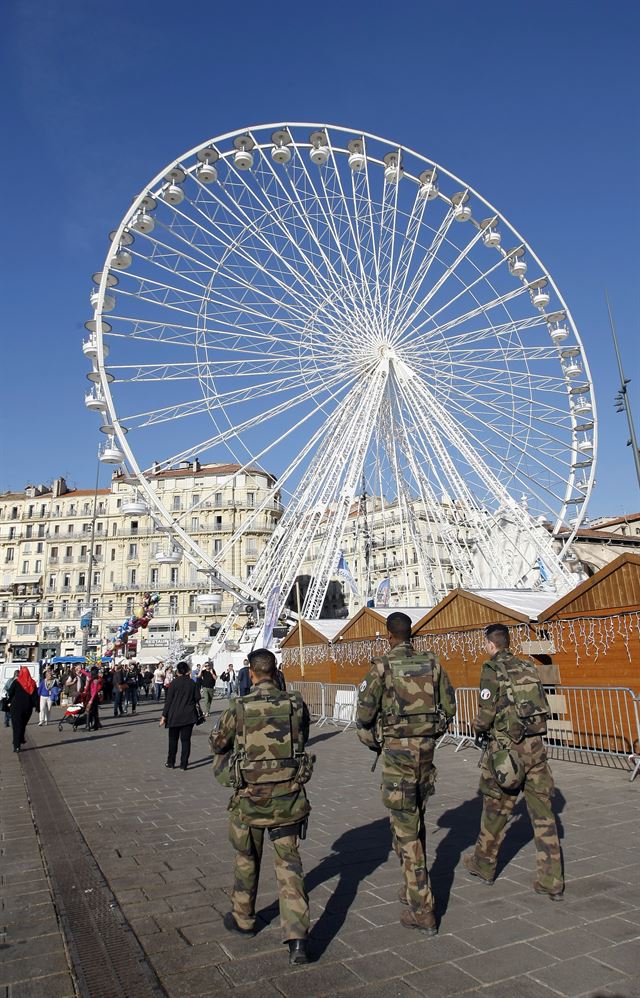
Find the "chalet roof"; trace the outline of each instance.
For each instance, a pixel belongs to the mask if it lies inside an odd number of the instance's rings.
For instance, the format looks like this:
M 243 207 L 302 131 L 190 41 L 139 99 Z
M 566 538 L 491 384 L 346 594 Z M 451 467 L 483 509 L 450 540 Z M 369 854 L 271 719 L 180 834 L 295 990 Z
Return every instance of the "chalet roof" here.
M 386 633 L 386 620 L 391 613 L 400 612 L 407 614 L 410 618 L 413 626 L 426 614 L 426 608 L 416 607 L 392 606 L 394 607 L 363 607 L 349 620 L 344 623 L 335 640 L 343 640 L 351 638 L 355 640 L 366 636 L 368 621 L 371 626 L 371 633 L 381 632 Z M 353 636 L 349 633 L 353 631 Z
M 613 613 L 623 609 L 640 609 L 640 555 L 625 552 L 609 564 L 549 606 L 539 617 L 540 621 L 566 616 L 577 616 L 593 614 L 602 614 L 606 611 Z
M 414 627 L 414 634 L 441 629 L 477 629 L 482 628 L 493 622 L 512 624 L 527 623 L 538 616 L 556 600 L 556 594 L 530 590 L 502 589 L 485 589 L 465 590 L 458 587 L 425 614 Z
M 327 620 L 315 620 L 311 621 L 305 620 L 301 621 L 303 640 L 303 644 L 329 644 L 344 625 L 344 620 L 339 620 L 329 619 Z M 281 641 L 281 647 L 295 644 L 298 640 L 298 630 L 299 624 L 295 623 L 285 638 Z

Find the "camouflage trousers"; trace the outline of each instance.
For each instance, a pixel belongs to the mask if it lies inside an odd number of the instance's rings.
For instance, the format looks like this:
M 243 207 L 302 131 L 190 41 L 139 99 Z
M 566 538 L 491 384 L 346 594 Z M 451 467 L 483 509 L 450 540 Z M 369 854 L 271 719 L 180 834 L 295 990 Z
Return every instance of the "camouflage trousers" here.
M 265 832 L 272 838 L 275 854 L 275 869 L 278 888 L 281 926 L 283 940 L 306 939 L 309 929 L 309 906 L 304 884 L 304 876 L 298 848 L 297 834 L 282 835 L 283 828 L 265 828 L 246 825 L 233 816 L 230 819 L 229 838 L 236 852 L 232 898 L 232 910 L 237 923 L 242 929 L 253 929 L 255 921 L 255 909 Z
M 432 738 L 412 738 L 392 739 L 385 739 L 382 760 L 382 799 L 389 812 L 392 835 L 393 847 L 401 862 L 406 899 L 409 906 L 415 913 L 434 909 L 434 900 L 429 881 L 426 852 L 425 808 L 429 796 L 434 792 L 436 775 L 433 758 L 436 741 Z
M 553 778 L 547 761 L 545 746 L 540 736 L 525 738 L 520 744 L 512 743 L 509 748 L 521 758 L 525 773 L 522 791 L 532 825 L 537 855 L 537 884 L 548 893 L 562 893 L 564 886 L 561 852 L 556 823 L 551 801 L 554 790 Z M 486 757 L 483 761 L 480 788 L 483 798 L 483 809 L 480 832 L 475 848 L 474 855 L 479 868 L 487 878 L 494 879 L 499 850 L 505 835 L 507 823 L 519 798 L 519 793 L 509 793 L 501 789 L 489 770 Z

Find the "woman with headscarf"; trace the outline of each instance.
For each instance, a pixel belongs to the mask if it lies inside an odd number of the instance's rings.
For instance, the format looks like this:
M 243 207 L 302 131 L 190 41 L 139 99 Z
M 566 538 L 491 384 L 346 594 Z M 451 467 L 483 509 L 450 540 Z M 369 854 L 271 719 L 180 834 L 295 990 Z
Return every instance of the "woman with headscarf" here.
M 97 730 L 102 727 L 99 717 L 99 705 L 102 688 L 102 681 L 100 677 L 98 668 L 94 666 L 87 674 L 87 680 L 84 691 L 84 700 L 87 713 L 86 730 Z
M 37 701 L 37 687 L 35 682 L 26 666 L 21 666 L 18 675 L 9 688 L 8 694 L 10 703 L 10 711 L 13 730 L 13 752 L 19 752 L 21 747 L 25 742 L 25 730 Z

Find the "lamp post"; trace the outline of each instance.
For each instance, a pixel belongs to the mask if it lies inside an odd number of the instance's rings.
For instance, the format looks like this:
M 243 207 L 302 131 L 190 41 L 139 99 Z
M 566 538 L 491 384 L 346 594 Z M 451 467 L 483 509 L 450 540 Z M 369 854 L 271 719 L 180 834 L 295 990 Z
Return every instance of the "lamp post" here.
M 634 460 L 635 468 L 639 486 L 640 486 L 640 456 L 627 386 L 631 379 L 625 378 L 619 346 L 618 342 L 608 293 L 605 291 L 608 313 L 620 380 L 620 388 L 615 398 L 615 407 L 617 412 L 625 411 L 629 430 L 629 439 L 626 445 L 631 446 Z

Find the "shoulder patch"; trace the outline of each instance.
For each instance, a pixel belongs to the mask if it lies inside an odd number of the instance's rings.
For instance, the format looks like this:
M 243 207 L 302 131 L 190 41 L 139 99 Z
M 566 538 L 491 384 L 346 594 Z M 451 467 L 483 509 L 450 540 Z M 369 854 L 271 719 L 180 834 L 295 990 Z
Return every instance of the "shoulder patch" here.
M 367 686 L 367 679 L 363 680 L 359 687 L 359 692 L 363 692 L 366 690 Z
M 490 699 L 491 695 L 491 693 L 489 689 L 485 688 L 480 691 L 480 697 L 482 700 L 486 700 Z

